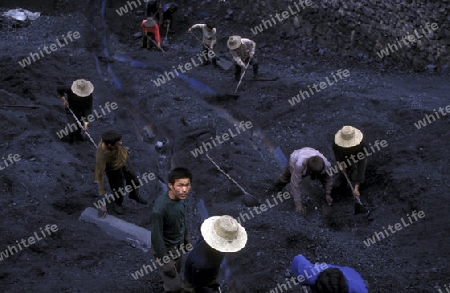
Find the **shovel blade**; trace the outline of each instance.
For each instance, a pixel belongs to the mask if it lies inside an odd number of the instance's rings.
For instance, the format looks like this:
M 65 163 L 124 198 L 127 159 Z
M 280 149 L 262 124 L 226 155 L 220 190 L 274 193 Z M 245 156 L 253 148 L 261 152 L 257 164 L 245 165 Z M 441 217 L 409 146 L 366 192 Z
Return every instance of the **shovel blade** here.
M 233 63 L 227 60 L 223 59 L 219 59 L 217 60 L 217 64 L 221 69 L 225 70 L 229 70 L 232 67 Z

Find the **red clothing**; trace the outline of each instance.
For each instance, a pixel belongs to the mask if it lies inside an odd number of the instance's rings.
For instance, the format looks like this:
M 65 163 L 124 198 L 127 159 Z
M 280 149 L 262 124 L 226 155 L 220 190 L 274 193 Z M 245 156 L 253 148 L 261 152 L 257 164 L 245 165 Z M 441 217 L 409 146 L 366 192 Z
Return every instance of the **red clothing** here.
M 162 42 L 161 41 L 160 36 L 158 23 L 157 25 L 156 23 L 154 27 L 148 27 L 144 26 L 144 24 L 146 21 L 147 20 L 143 20 L 141 25 L 144 31 L 148 33 L 149 32 L 155 35 L 155 41 L 158 43 Z

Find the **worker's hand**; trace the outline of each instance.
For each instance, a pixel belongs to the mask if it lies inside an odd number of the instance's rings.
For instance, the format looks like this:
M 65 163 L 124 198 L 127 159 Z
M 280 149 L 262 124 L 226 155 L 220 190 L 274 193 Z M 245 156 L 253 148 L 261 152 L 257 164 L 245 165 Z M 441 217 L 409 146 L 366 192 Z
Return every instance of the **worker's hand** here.
M 359 186 L 359 184 L 356 184 L 353 191 L 353 195 L 357 197 L 360 197 Z
M 160 50 L 161 48 L 161 43 L 159 42 L 158 41 L 157 46 Z
M 343 172 L 345 171 L 345 165 L 343 163 L 339 163 L 338 167 L 340 172 L 344 173 Z
M 60 98 L 64 101 L 63 102 L 64 107 L 69 107 L 69 104 L 66 98 L 64 96 Z
M 326 195 L 326 200 L 329 206 L 331 206 L 333 202 L 333 198 L 329 195 Z
M 89 123 L 88 122 L 84 122 L 84 131 L 87 132 L 88 130 L 88 125 Z
M 249 59 L 252 60 L 253 58 L 253 54 L 249 54 Z
M 106 205 L 102 205 L 98 211 L 97 217 L 98 216 L 100 218 L 105 218 L 107 214 L 107 210 Z
M 305 205 L 303 204 L 300 205 L 296 207 L 296 211 L 299 212 L 305 217 L 307 216 L 307 209 Z
M 191 33 L 192 28 L 190 28 L 189 27 L 188 32 Z
M 176 277 L 177 273 L 175 265 L 173 261 L 170 261 L 170 262 L 163 265 L 162 268 L 163 272 L 165 275 L 173 278 Z

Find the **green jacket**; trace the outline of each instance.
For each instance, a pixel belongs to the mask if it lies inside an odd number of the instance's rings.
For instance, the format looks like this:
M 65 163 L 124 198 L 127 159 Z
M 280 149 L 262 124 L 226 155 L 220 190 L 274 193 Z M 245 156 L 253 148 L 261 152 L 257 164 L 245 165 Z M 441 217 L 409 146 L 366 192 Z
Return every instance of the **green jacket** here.
M 168 192 L 165 192 L 156 199 L 151 214 L 151 241 L 156 257 L 161 258 L 167 255 L 169 249 L 179 244 L 189 242 L 188 239 L 189 239 L 185 221 L 185 200 L 176 201 L 169 198 Z

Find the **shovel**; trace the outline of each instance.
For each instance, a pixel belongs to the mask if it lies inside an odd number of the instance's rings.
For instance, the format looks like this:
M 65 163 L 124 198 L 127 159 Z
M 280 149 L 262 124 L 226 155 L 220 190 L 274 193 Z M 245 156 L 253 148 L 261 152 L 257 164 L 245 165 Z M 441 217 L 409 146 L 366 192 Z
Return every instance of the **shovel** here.
M 250 58 L 249 61 L 248 61 L 244 70 L 243 73 L 242 73 L 239 81 L 234 92 L 235 95 L 240 85 L 245 74 L 250 62 Z
M 370 213 L 370 212 L 362 203 L 359 197 L 358 197 L 354 195 L 355 204 L 354 209 L 354 214 L 356 214 L 362 211 L 364 214 L 365 212 L 366 217 L 369 217 Z M 350 188 L 351 188 L 352 194 L 354 194 L 354 188 L 347 175 L 345 171 L 343 172 L 342 172 Z
M 94 148 L 97 148 L 97 146 L 92 138 L 88 132 L 86 131 L 81 123 L 72 110 L 68 107 L 67 108 L 71 113 L 74 118 L 78 124 L 81 130 L 82 129 L 84 132 L 88 137 L 94 146 Z
M 238 183 L 217 164 L 207 153 L 205 155 L 217 169 L 221 172 L 237 186 L 244 194 L 244 202 L 246 206 L 256 206 L 260 205 L 260 203 L 258 199 L 253 195 L 249 193 Z

